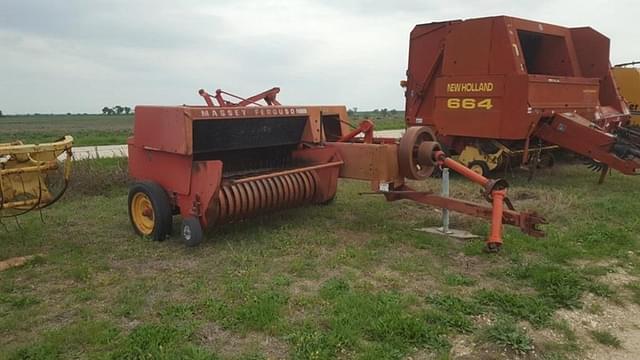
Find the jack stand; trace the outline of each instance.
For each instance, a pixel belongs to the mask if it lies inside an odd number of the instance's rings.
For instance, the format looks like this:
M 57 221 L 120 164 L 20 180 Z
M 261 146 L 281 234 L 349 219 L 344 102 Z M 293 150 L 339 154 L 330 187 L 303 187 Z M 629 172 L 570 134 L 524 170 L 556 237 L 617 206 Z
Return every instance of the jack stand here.
M 454 229 L 450 229 L 450 218 L 449 209 L 443 208 L 442 211 L 442 227 L 438 227 L 420 228 L 415 230 L 418 231 L 447 236 L 459 239 L 474 239 L 480 237 L 467 231 Z M 442 170 L 442 196 L 448 199 L 449 195 L 449 168 L 443 167 Z

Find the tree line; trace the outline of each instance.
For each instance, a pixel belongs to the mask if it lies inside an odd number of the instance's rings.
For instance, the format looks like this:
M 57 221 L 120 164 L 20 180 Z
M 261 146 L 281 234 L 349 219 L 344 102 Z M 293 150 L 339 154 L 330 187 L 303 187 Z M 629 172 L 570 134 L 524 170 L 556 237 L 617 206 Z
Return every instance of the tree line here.
M 375 109 L 371 111 L 364 111 L 364 113 L 372 113 L 376 115 L 380 115 L 383 117 L 391 116 L 395 116 L 398 112 L 395 108 L 390 110 L 386 108 L 382 108 L 384 109 Z M 358 107 L 354 107 L 348 110 L 348 114 L 351 116 L 359 114 L 358 113 Z
M 108 107 L 106 106 L 102 108 L 102 114 L 105 115 L 113 115 L 130 114 L 132 109 L 130 107 L 117 105 L 112 107 Z

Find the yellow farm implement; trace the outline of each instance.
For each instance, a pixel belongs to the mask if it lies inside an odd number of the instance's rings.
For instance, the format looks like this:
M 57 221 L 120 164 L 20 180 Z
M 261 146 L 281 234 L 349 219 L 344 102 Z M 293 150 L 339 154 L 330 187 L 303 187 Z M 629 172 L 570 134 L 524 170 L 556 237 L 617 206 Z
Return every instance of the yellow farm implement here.
M 619 64 L 612 68 L 612 72 L 620 92 L 627 102 L 631 113 L 631 124 L 636 127 L 640 126 L 640 61 Z
M 39 144 L 24 144 L 20 141 L 9 143 L 0 143 L 0 218 L 20 215 L 30 211 L 44 208 L 56 202 L 65 191 L 68 185 L 71 172 L 72 148 L 73 138 L 68 135 L 54 142 Z

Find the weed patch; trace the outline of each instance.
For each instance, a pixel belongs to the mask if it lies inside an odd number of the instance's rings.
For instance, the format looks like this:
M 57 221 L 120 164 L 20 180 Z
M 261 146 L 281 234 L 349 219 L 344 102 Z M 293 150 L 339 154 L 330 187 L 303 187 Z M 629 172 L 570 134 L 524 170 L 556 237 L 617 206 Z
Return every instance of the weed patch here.
M 576 308 L 581 306 L 580 297 L 587 287 L 584 278 L 575 272 L 558 265 L 544 264 L 535 264 L 537 265 L 520 266 L 516 266 L 513 270 L 512 274 L 518 279 L 525 280 L 538 291 L 541 296 L 560 307 L 569 308 Z
M 507 314 L 515 318 L 528 321 L 533 325 L 539 327 L 548 323 L 554 312 L 554 306 L 545 299 L 534 295 L 526 295 L 510 292 L 498 290 L 480 290 L 472 296 L 478 303 L 487 307 L 495 314 Z
M 500 317 L 496 322 L 488 327 L 484 332 L 483 337 L 486 341 L 495 343 L 520 353 L 526 353 L 533 350 L 533 343 L 531 338 L 527 335 L 526 331 L 518 327 L 517 323 L 512 318 L 506 317 Z
M 226 328 L 244 332 L 251 330 L 258 331 L 274 331 L 279 323 L 284 306 L 288 303 L 288 297 L 280 292 L 270 290 L 268 291 L 257 291 L 249 293 L 244 300 L 236 303 L 230 303 L 222 301 L 218 299 L 208 299 L 205 304 L 206 313 L 209 319 L 216 321 Z
M 621 341 L 614 335 L 610 332 L 605 330 L 590 330 L 590 335 L 594 340 L 603 345 L 612 347 L 617 348 L 621 348 Z
M 113 351 L 110 355 L 110 359 L 140 359 L 144 358 L 149 359 L 218 359 L 216 355 L 209 352 L 200 347 L 194 345 L 190 342 L 190 338 L 194 330 L 188 327 L 160 324 L 144 324 L 135 328 L 116 346 L 117 350 Z
M 473 279 L 467 276 L 459 274 L 447 274 L 445 277 L 445 283 L 450 286 L 472 286 L 476 284 L 476 280 Z
M 296 358 L 332 358 L 341 353 L 359 353 L 365 358 L 399 358 L 415 347 L 424 347 L 436 351 L 444 351 L 450 346 L 445 336 L 445 330 L 441 323 L 437 324 L 433 321 L 434 314 L 421 316 L 409 310 L 409 299 L 394 293 L 373 293 L 352 289 L 344 280 L 332 279 L 324 284 L 320 291 L 320 295 L 326 302 L 325 322 L 327 328 L 305 323 L 291 338 Z

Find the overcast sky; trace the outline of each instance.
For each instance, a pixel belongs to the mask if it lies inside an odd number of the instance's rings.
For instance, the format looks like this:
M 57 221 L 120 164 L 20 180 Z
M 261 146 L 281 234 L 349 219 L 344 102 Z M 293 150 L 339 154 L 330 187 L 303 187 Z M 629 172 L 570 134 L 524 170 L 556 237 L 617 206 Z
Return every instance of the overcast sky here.
M 34 113 L 99 112 L 104 105 L 164 104 L 202 104 L 196 92 L 201 87 L 211 91 L 221 88 L 240 95 L 250 95 L 274 86 L 281 86 L 280 100 L 290 104 L 341 104 L 362 109 L 385 108 L 403 109 L 403 94 L 399 84 L 406 70 L 409 32 L 416 23 L 496 15 L 509 15 L 567 26 L 591 26 L 612 39 L 611 58 L 613 63 L 640 59 L 638 16 L 640 9 L 639 0 L 603 1 L 490 0 L 480 1 L 445 0 L 441 1 L 325 0 L 276 1 L 232 0 L 223 1 L 173 0 L 108 1 L 88 0 L 0 0 L 0 109 L 5 113 Z

